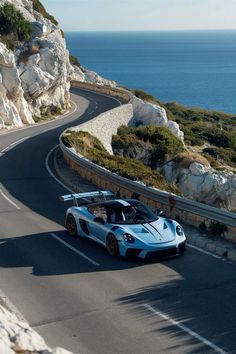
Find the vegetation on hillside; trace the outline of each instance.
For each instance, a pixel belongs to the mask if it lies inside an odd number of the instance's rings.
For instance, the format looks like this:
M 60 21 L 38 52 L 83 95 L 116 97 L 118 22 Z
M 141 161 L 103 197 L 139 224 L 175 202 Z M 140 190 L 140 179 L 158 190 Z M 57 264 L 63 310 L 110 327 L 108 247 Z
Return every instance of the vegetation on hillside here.
M 76 59 L 78 58 L 72 55 L 69 55 L 70 62 L 71 64 L 76 66 L 80 68 L 81 70 L 81 65 L 78 59 Z
M 152 170 L 150 167 L 146 166 L 141 162 L 137 160 L 127 157 L 123 157 L 119 156 L 111 155 L 107 152 L 99 140 L 86 132 L 79 131 L 77 132 L 70 130 L 63 134 L 62 139 L 66 146 L 75 148 L 76 151 L 93 162 L 101 166 L 106 168 L 112 172 L 117 173 L 122 176 L 135 181 L 135 180 L 144 182 L 146 185 L 151 186 L 168 191 L 174 193 L 178 194 L 179 192 L 176 186 L 172 184 L 166 182 L 163 176 L 157 171 Z
M 48 19 L 53 23 L 56 25 L 58 25 L 58 21 L 51 15 L 47 12 L 45 8 L 39 0 L 31 0 L 33 4 L 33 9 L 38 12 L 44 17 Z
M 221 169 L 223 163 L 236 168 L 236 115 L 202 109 L 200 108 L 192 108 L 186 107 L 175 102 L 162 103 L 146 92 L 141 90 L 133 90 L 133 93 L 138 97 L 148 102 L 159 104 L 160 106 L 164 107 L 167 113 L 168 119 L 176 121 L 180 125 L 180 129 L 184 132 L 184 139 L 186 145 L 202 147 L 202 152 L 211 164 L 213 168 Z M 207 144 L 207 148 L 203 146 Z
M 32 32 L 32 27 L 30 22 L 26 20 L 18 10 L 11 4 L 6 3 L 0 7 L 0 35 L 1 35 L 0 39 L 3 43 L 7 45 L 8 48 L 13 50 L 17 41 L 24 41 L 30 39 Z
M 167 128 L 163 127 L 159 127 L 152 125 L 142 127 L 134 128 L 130 128 L 126 126 L 121 126 L 118 130 L 117 135 L 112 136 L 112 144 L 113 152 L 117 155 L 133 158 L 144 162 L 151 167 L 154 168 L 158 167 L 159 165 L 172 158 L 178 153 L 183 152 L 183 146 L 182 142 L 171 133 Z
M 42 107 L 41 111 L 41 115 L 39 116 L 34 115 L 33 118 L 34 122 L 37 123 L 43 121 L 51 120 L 58 116 L 62 114 L 61 108 L 57 106 L 52 105 L 51 107 L 47 107 L 43 109 Z
M 221 162 L 225 163 L 233 167 L 236 167 L 236 116 L 220 112 L 205 110 L 198 108 L 188 108 L 175 103 L 168 103 L 164 105 L 172 112 L 174 119 L 180 126 L 181 130 L 183 130 L 185 135 L 185 143 L 192 146 L 202 146 L 207 143 L 210 146 L 202 149 L 204 156 L 208 158 L 212 165 L 212 167 L 216 167 L 220 166 Z

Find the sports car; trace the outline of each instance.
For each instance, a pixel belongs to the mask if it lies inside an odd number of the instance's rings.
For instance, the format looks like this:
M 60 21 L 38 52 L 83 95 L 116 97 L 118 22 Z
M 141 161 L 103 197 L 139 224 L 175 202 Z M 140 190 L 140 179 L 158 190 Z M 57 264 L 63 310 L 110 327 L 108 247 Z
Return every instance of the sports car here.
M 138 257 L 149 260 L 166 257 L 176 256 L 182 253 L 185 249 L 186 238 L 182 227 L 174 220 L 165 217 L 152 211 L 150 208 L 140 201 L 135 199 L 116 199 L 112 191 L 96 191 L 95 192 L 79 193 L 62 196 L 61 200 L 65 201 L 74 200 L 74 206 L 69 207 L 66 213 L 66 227 L 70 236 L 81 236 L 92 240 L 106 247 L 109 254 L 113 256 Z

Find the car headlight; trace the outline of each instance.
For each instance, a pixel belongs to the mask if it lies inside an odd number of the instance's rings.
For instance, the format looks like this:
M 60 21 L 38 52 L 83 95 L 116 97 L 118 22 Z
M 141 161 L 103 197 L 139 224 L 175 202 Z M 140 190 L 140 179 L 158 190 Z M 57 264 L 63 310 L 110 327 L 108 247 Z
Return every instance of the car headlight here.
M 124 233 L 123 237 L 126 242 L 130 243 L 134 243 L 135 239 L 132 235 L 128 233 Z
M 179 225 L 177 225 L 176 228 L 176 232 L 178 236 L 183 236 L 183 228 Z

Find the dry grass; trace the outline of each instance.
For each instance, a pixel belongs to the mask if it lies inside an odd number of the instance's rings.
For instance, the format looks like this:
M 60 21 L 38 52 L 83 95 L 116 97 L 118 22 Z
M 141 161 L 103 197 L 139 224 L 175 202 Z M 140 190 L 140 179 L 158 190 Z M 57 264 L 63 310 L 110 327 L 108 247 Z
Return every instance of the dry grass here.
M 175 157 L 175 161 L 178 167 L 183 168 L 189 168 L 189 167 L 193 162 L 197 162 L 203 165 L 208 167 L 209 165 L 209 161 L 203 156 L 199 154 L 194 152 L 185 151 L 179 154 Z

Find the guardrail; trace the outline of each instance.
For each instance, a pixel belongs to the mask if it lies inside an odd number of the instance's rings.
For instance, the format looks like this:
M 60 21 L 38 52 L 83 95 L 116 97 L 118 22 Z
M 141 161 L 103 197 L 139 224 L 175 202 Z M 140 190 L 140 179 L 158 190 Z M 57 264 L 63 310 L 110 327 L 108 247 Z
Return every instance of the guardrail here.
M 110 96 L 115 97 L 120 99 L 122 103 L 128 103 L 132 100 L 133 96 L 133 94 L 127 90 L 124 90 L 119 88 L 115 88 L 108 86 L 104 86 L 96 84 L 92 84 L 84 82 L 80 82 L 76 81 L 72 80 L 74 81 L 71 81 L 71 86 L 77 88 L 85 89 L 86 90 L 95 91 L 97 92 L 106 94 Z
M 87 171 L 89 179 L 92 179 L 91 175 L 94 175 L 94 182 L 101 181 L 102 187 L 109 188 L 116 192 L 122 190 L 127 190 L 134 194 L 157 203 L 162 206 L 168 206 L 169 208 L 173 208 L 182 212 L 189 213 L 199 216 L 205 219 L 209 219 L 215 221 L 220 222 L 228 226 L 235 228 L 236 226 L 236 213 L 230 212 L 194 201 L 185 198 L 170 194 L 170 193 L 145 186 L 138 182 L 132 181 L 109 171 L 78 155 L 69 148 L 64 145 L 60 136 L 60 146 L 66 160 L 73 169 L 76 170 L 85 177 Z M 181 221 L 186 221 L 185 218 Z

